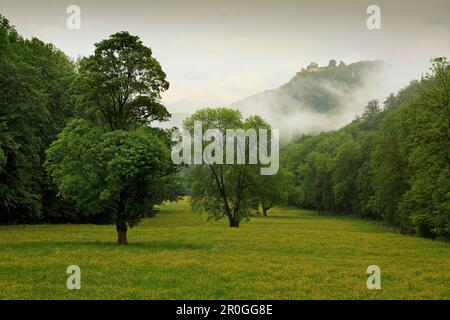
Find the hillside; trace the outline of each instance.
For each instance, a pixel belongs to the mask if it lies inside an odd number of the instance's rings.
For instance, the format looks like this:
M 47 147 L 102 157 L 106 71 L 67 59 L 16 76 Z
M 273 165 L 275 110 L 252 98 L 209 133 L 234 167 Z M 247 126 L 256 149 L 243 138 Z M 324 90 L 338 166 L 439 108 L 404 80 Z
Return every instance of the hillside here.
M 340 110 L 344 107 L 345 98 L 351 96 L 355 90 L 361 89 L 367 84 L 367 80 L 374 76 L 386 66 L 382 61 L 360 61 L 349 65 L 341 64 L 338 66 L 319 67 L 313 63 L 306 69 L 302 69 L 289 81 L 278 88 L 266 91 L 249 97 L 235 103 L 234 106 L 241 108 L 257 108 L 258 105 L 264 106 L 268 106 L 277 110 L 286 112 L 301 109 L 323 113 L 327 113 Z
M 317 133 L 324 130 L 336 129 L 352 120 L 355 116 L 361 112 L 367 100 L 377 97 L 383 85 L 380 77 L 387 66 L 383 61 L 362 61 L 346 65 L 342 62 L 338 65 L 332 60 L 328 66 L 320 67 L 313 62 L 306 69 L 302 69 L 291 79 L 285 84 L 275 89 L 259 93 L 232 104 L 232 106 L 240 110 L 245 114 L 259 114 L 267 119 L 271 119 L 272 127 L 282 129 L 281 136 L 288 139 L 307 133 Z

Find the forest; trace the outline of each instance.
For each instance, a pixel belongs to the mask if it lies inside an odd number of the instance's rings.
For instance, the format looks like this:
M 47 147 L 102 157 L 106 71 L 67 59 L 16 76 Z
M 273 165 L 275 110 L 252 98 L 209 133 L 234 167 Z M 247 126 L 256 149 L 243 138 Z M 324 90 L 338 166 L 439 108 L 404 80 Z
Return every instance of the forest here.
M 6 19 L 0 15 L 0 224 L 69 223 L 115 224 L 120 245 L 127 243 L 126 232 L 143 218 L 154 216 L 158 204 L 177 200 L 189 190 L 194 208 L 207 212 L 214 218 L 227 217 L 234 228 L 261 210 L 264 216 L 276 205 L 287 205 L 316 210 L 319 215 L 358 215 L 397 228 L 402 233 L 446 240 L 450 237 L 450 65 L 445 57 L 434 58 L 427 73 L 398 92 L 390 95 L 383 101 L 369 100 L 362 114 L 341 129 L 302 137 L 280 150 L 280 172 L 272 177 L 259 177 L 250 166 L 220 167 L 198 166 L 186 179 L 181 168 L 170 161 L 170 131 L 158 128 L 151 123 L 170 119 L 170 114 L 161 102 L 161 93 L 169 89 L 169 83 L 161 66 L 153 56 L 151 49 L 143 45 L 139 38 L 126 32 L 119 32 L 96 44 L 94 54 L 74 61 L 52 45 L 35 38 L 30 40 L 22 38 Z M 262 119 L 256 116 L 243 119 L 239 111 L 227 108 L 208 108 L 194 114 L 184 122 L 188 127 L 196 118 L 216 123 L 269 128 L 270 119 Z M 329 101 L 313 90 L 302 94 L 315 103 Z M 335 106 L 314 104 L 313 108 L 329 110 Z M 213 180 L 220 171 L 223 181 Z M 340 68 L 331 61 L 329 68 Z

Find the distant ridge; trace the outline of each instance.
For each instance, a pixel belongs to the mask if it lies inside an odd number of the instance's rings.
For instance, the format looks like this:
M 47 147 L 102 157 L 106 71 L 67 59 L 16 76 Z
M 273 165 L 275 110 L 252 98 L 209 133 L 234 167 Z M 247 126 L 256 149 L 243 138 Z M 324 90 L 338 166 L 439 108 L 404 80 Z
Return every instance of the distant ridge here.
M 233 107 L 245 110 L 251 108 L 256 114 L 259 108 L 268 108 L 279 111 L 287 112 L 292 111 L 305 110 L 322 113 L 328 113 L 338 111 L 342 108 L 347 99 L 345 99 L 347 95 L 351 95 L 354 91 L 363 87 L 368 79 L 386 67 L 385 63 L 379 60 L 371 61 L 362 61 L 346 65 L 341 61 L 338 66 L 333 59 L 327 67 L 319 67 L 316 63 L 312 63 L 306 68 L 301 69 L 290 81 L 278 88 L 265 91 L 251 96 L 232 104 Z
M 342 61 L 338 64 L 335 60 L 331 60 L 328 66 L 321 67 L 316 63 L 312 62 L 307 68 L 303 68 L 298 72 L 285 84 L 279 87 L 256 94 L 230 105 L 234 108 L 239 109 L 244 115 L 255 114 L 263 116 L 273 127 L 282 130 L 282 139 L 286 141 L 303 134 L 312 134 L 335 129 L 349 122 L 362 111 L 366 102 L 371 99 L 376 98 L 383 84 L 381 76 L 388 65 L 380 60 L 355 62 L 347 65 Z

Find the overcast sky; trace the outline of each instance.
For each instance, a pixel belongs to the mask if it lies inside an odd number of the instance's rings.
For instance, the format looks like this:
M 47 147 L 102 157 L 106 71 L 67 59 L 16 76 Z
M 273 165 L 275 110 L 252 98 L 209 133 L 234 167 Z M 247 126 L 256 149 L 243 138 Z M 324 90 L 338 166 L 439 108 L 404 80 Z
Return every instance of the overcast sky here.
M 311 61 L 315 61 L 322 65 L 327 64 L 330 59 L 343 60 L 348 63 L 368 59 L 382 59 L 394 65 L 397 69 L 395 82 L 400 85 L 427 70 L 430 58 L 434 56 L 450 56 L 449 32 L 450 28 L 450 0 L 429 0 L 425 1 L 407 0 L 372 1 L 361 0 L 329 1 L 210 0 L 206 1 L 136 0 L 119 1 L 65 0 L 37 0 L 33 1 L 11 0 L 0 0 L 0 13 L 6 16 L 24 37 L 36 36 L 44 41 L 52 43 L 72 57 L 92 54 L 95 43 L 118 31 L 126 30 L 141 37 L 145 45 L 150 46 L 168 76 L 171 87 L 164 95 L 164 102 L 171 112 L 187 112 L 206 106 L 224 106 L 258 92 L 278 86 L 288 81 L 294 74 Z M 366 26 L 367 8 L 372 3 L 381 7 L 381 30 L 368 30 Z M 81 8 L 81 30 L 69 30 L 66 26 L 67 15 L 66 8 L 73 3 Z

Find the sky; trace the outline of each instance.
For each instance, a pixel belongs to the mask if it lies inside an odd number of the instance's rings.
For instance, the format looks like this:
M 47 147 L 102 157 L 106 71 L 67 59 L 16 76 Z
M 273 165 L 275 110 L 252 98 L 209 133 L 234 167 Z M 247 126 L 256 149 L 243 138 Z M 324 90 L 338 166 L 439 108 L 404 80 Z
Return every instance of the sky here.
M 32 1 L 14 0 L 0 0 L 0 13 L 8 18 L 20 34 L 28 38 L 34 36 L 46 42 L 50 42 L 72 57 L 85 56 L 93 53 L 94 44 L 116 32 L 125 30 L 140 37 L 144 44 L 152 48 L 154 55 L 161 64 L 171 85 L 169 90 L 163 94 L 163 102 L 172 113 L 188 113 L 203 107 L 226 106 L 253 94 L 282 85 L 301 69 L 313 61 L 325 66 L 330 59 L 342 60 L 348 63 L 364 60 L 381 59 L 393 65 L 396 72 L 388 79 L 393 91 L 403 86 L 427 70 L 431 58 L 437 56 L 450 56 L 450 0 L 429 0 L 425 1 L 407 0 L 372 1 L 360 0 L 325 1 L 213 0 L 204 1 L 146 0 L 109 1 L 103 0 L 36 0 Z M 381 10 L 381 30 L 369 30 L 365 24 L 369 15 L 366 11 L 370 4 L 377 4 Z M 74 30 L 67 29 L 66 22 L 69 16 L 66 12 L 68 5 L 78 5 L 81 11 L 81 28 Z

